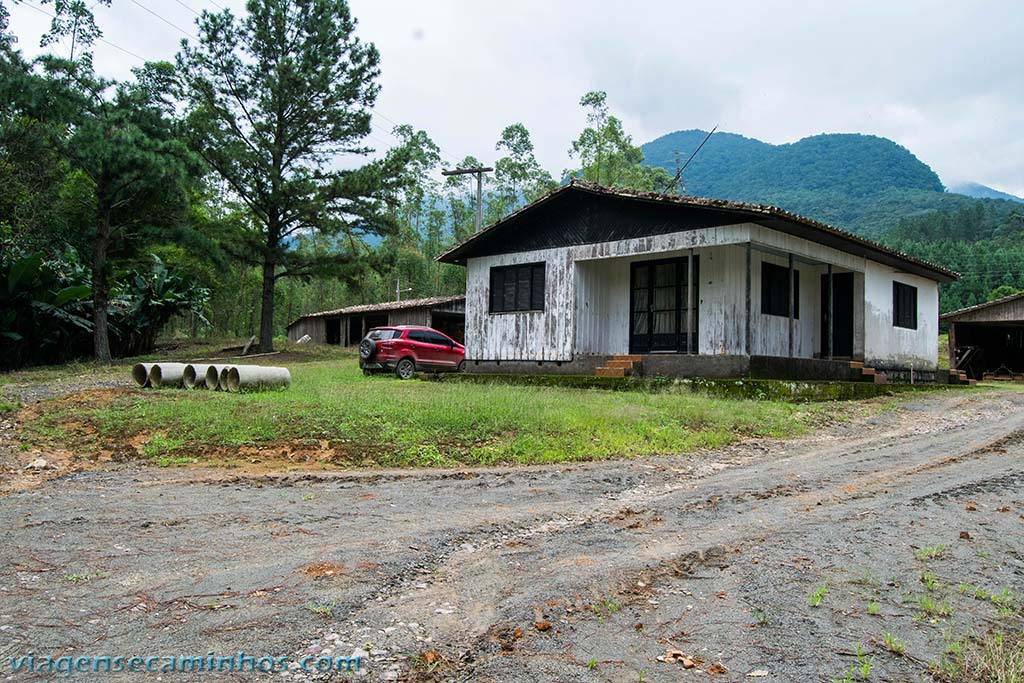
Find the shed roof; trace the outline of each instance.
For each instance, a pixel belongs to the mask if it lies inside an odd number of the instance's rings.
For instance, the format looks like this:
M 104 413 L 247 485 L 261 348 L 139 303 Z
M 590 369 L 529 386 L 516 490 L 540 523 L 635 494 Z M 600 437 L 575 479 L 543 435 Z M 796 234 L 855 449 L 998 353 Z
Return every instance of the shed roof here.
M 615 202 L 658 207 L 663 210 L 690 209 L 689 221 L 672 221 L 659 217 L 655 229 L 659 232 L 679 231 L 681 222 L 689 229 L 749 221 L 814 241 L 942 282 L 958 279 L 960 274 L 935 264 L 897 251 L 844 230 L 799 215 L 777 207 L 744 202 L 679 195 L 672 195 L 609 187 L 576 179 L 499 220 L 438 256 L 439 261 L 463 265 L 471 257 L 529 250 L 516 246 L 517 237 L 522 243 L 523 224 L 543 206 L 552 207 L 559 199 L 574 195 L 581 197 L 602 198 Z M 641 236 L 637 231 L 644 229 L 620 221 L 621 228 L 616 231 L 593 229 L 590 213 L 584 210 L 584 216 L 576 215 L 576 225 L 566 227 L 557 240 L 549 237 L 547 247 L 592 243 Z M 579 207 L 566 210 L 581 213 Z
M 940 316 L 940 321 L 946 322 L 955 321 L 969 314 L 976 314 L 985 310 L 996 308 L 1019 301 L 1024 300 L 1024 291 L 1016 294 L 1011 295 L 987 302 L 949 312 Z M 978 315 L 971 315 L 971 319 L 977 319 Z
M 305 319 L 380 312 L 439 306 L 466 300 L 464 295 L 455 295 L 453 296 L 442 296 L 369 304 L 354 305 L 337 309 L 328 310 L 305 314 L 288 324 L 288 328 L 300 321 Z

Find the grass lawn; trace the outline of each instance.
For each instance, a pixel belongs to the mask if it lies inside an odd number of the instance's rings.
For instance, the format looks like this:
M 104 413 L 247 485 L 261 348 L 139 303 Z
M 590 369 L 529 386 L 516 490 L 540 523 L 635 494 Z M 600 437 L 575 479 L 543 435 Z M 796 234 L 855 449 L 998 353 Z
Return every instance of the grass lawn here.
M 163 464 L 198 462 L 205 464 L 285 461 L 304 466 L 441 466 L 461 464 L 546 463 L 626 456 L 675 453 L 725 445 L 747 436 L 791 437 L 848 415 L 857 403 L 799 405 L 779 402 L 718 399 L 688 393 L 650 393 L 395 380 L 392 376 L 363 377 L 354 358 L 291 364 L 293 383 L 288 390 L 244 394 L 175 390 L 123 390 L 97 400 L 57 400 L 38 405 L 20 433 L 25 444 L 39 447 L 73 443 L 77 453 L 87 456 L 130 448 Z

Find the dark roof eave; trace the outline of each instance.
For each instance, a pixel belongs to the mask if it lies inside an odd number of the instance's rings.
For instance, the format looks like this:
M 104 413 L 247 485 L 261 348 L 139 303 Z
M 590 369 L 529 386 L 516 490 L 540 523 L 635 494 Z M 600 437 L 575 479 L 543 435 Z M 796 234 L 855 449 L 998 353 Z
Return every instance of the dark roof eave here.
M 421 308 L 437 306 L 456 302 L 465 299 L 465 295 L 452 295 L 448 296 L 433 297 L 401 301 L 385 302 L 377 304 L 362 304 L 305 314 L 290 322 L 286 327 L 290 328 L 300 321 L 309 319 L 330 317 L 346 315 L 402 310 L 413 308 Z
M 1024 293 L 1018 293 L 987 302 L 985 302 L 946 313 L 940 316 L 939 320 L 943 322 L 949 321 L 956 322 L 955 318 L 967 313 L 971 313 L 993 307 L 1001 305 L 1020 299 L 1024 299 Z
M 827 224 L 801 216 L 777 207 L 736 201 L 664 194 L 607 187 L 584 181 L 573 180 L 501 219 L 438 256 L 437 261 L 464 266 L 471 247 L 475 242 L 516 218 L 547 202 L 554 197 L 573 189 L 600 196 L 617 197 L 645 202 L 701 208 L 701 207 L 733 212 L 745 220 L 763 224 L 772 219 L 812 229 L 830 235 L 841 242 L 858 246 L 865 255 L 879 262 L 902 268 L 940 282 L 948 282 L 959 279 L 959 274 L 936 264 L 893 250 L 881 244 Z M 851 252 L 850 248 L 836 247 L 841 250 Z M 780 228 L 766 225 L 774 230 Z

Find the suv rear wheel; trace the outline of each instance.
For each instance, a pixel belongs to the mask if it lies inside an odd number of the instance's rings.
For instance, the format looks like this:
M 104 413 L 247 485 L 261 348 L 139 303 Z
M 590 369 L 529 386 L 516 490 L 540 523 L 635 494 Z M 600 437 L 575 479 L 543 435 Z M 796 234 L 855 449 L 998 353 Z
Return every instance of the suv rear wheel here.
M 403 358 L 397 363 L 395 371 L 396 375 L 399 379 L 406 380 L 411 379 L 415 372 L 415 365 L 412 359 L 408 358 Z

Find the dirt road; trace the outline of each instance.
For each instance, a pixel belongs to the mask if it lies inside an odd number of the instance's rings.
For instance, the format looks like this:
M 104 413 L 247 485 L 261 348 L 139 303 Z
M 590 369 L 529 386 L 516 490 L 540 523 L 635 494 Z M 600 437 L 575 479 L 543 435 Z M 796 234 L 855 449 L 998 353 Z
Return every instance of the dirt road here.
M 797 441 L 747 443 L 731 449 L 689 456 L 511 470 L 444 471 L 245 478 L 222 471 L 132 468 L 76 474 L 0 499 L 0 674 L 10 674 L 9 655 L 186 655 L 225 654 L 362 656 L 362 668 L 354 674 L 164 674 L 164 681 L 278 679 L 512 681 L 829 681 L 868 661 L 869 681 L 930 681 L 926 671 L 961 634 L 995 627 L 1020 628 L 1024 576 L 1024 392 L 942 393 L 906 402 L 904 408 Z M 127 674 L 71 676 L 83 680 L 129 680 L 140 676 Z M 905 645 L 904 655 L 885 650 L 884 633 Z M 46 676 L 18 673 L 10 680 L 32 680 Z

